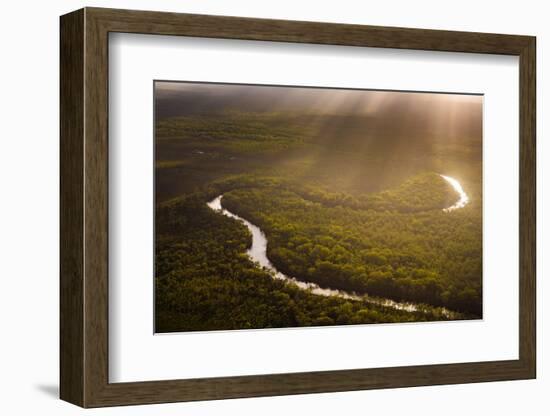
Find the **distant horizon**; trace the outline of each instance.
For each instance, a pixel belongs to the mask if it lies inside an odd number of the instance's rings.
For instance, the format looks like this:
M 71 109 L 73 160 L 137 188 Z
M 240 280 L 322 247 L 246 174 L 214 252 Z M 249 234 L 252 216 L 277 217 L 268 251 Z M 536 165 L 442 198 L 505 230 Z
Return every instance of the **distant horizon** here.
M 327 100 L 332 101 L 332 107 L 344 103 L 345 107 L 339 108 L 341 112 L 371 113 L 376 104 L 387 102 L 393 99 L 405 103 L 411 100 L 418 100 L 446 105 L 454 105 L 459 107 L 470 104 L 481 104 L 484 95 L 480 93 L 471 93 L 404 90 L 394 90 L 316 86 L 273 85 L 267 84 L 216 83 L 209 82 L 177 81 L 154 81 L 155 97 L 159 99 L 188 96 L 195 98 L 209 99 L 213 96 L 223 104 L 234 106 L 237 100 L 243 103 L 251 102 L 260 103 L 264 100 L 269 100 L 268 104 L 263 102 L 265 106 L 296 108 L 301 106 L 309 111 L 312 107 L 326 112 Z M 260 111 L 261 107 L 255 110 Z
M 154 85 L 156 118 L 161 118 L 192 115 L 209 115 L 220 114 L 232 111 L 257 113 L 268 112 L 297 112 L 309 115 L 359 116 L 369 120 L 368 128 L 376 130 L 385 129 L 392 131 L 397 135 L 409 135 L 411 139 L 420 139 L 422 135 L 438 136 L 457 139 L 481 136 L 482 124 L 483 95 L 433 92 L 400 91 L 319 87 L 308 87 L 244 84 L 171 81 L 155 81 Z
M 177 80 L 166 80 L 158 79 L 153 81 L 154 85 L 160 90 L 170 90 L 174 91 L 181 90 L 187 90 L 186 86 L 193 85 L 218 86 L 255 87 L 305 89 L 328 90 L 336 90 L 378 92 L 418 94 L 453 95 L 463 96 L 484 97 L 484 93 L 471 92 L 445 91 L 414 90 L 396 89 L 348 87 L 336 86 L 304 85 L 282 84 L 256 83 L 223 82 L 205 81 Z

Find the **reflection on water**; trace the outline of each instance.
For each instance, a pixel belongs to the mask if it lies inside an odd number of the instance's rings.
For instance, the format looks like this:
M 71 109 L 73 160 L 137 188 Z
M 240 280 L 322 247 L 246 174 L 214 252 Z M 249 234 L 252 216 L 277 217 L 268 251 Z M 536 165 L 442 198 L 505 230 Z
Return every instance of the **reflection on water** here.
M 449 212 L 457 209 L 462 208 L 469 203 L 469 198 L 463 189 L 460 183 L 456 179 L 443 175 L 439 175 L 444 179 L 450 184 L 459 195 L 459 199 L 456 203 L 451 206 L 442 210 L 446 211 L 444 212 Z
M 397 302 L 390 299 L 373 297 L 366 295 L 360 295 L 354 292 L 349 292 L 336 289 L 322 288 L 318 285 L 314 283 L 301 281 L 293 277 L 288 276 L 277 270 L 267 257 L 267 239 L 264 233 L 260 228 L 243 218 L 229 211 L 222 206 L 221 202 L 223 195 L 220 195 L 206 204 L 209 208 L 226 216 L 242 222 L 248 228 L 252 235 L 252 245 L 247 253 L 251 260 L 259 264 L 260 266 L 269 270 L 275 278 L 291 282 L 302 289 L 307 290 L 314 294 L 322 296 L 336 296 L 347 299 L 356 300 L 364 300 L 371 303 L 409 312 L 422 311 L 423 307 L 414 303 L 402 302 Z M 448 317 L 452 317 L 452 312 L 445 309 L 441 308 L 443 314 Z

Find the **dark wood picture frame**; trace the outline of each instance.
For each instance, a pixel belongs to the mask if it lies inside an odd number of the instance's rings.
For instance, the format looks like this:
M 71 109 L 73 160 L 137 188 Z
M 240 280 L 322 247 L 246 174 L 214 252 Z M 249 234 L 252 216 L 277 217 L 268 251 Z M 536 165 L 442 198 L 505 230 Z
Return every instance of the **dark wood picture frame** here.
M 536 378 L 536 281 L 535 272 L 536 226 L 535 128 L 536 92 L 535 85 L 536 41 L 534 37 L 524 36 L 336 24 L 92 8 L 85 8 L 60 17 L 60 58 L 61 74 L 60 109 L 61 159 L 60 268 L 60 394 L 62 399 L 83 407 L 91 407 L 344 391 L 385 388 L 527 379 Z M 281 374 L 125 383 L 108 383 L 108 45 L 108 34 L 114 32 L 287 42 L 511 55 L 518 56 L 520 69 L 519 92 L 520 211 L 519 324 L 519 359 L 515 360 Z

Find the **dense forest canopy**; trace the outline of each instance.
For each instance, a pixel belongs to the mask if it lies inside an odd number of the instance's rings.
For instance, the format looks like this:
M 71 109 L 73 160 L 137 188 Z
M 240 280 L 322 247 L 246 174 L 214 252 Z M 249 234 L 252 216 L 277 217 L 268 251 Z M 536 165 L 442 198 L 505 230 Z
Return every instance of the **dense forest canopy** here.
M 266 87 L 238 86 L 227 92 L 222 85 L 165 83 L 156 93 L 155 163 L 156 183 L 156 245 L 155 264 L 156 328 L 158 332 L 441 320 L 482 317 L 481 98 L 428 94 L 374 93 L 340 91 L 334 96 L 316 88 L 301 97 L 300 90 Z M 423 305 L 413 313 L 362 300 L 319 296 L 273 277 L 271 272 L 253 263 L 246 253 L 252 237 L 243 223 L 210 210 L 205 203 L 222 194 L 224 207 L 262 228 L 268 240 L 267 255 L 278 270 L 290 276 L 325 287 Z M 471 201 L 462 209 L 444 212 L 459 196 L 441 174 L 458 179 Z M 271 92 L 257 93 L 246 88 L 268 88 Z

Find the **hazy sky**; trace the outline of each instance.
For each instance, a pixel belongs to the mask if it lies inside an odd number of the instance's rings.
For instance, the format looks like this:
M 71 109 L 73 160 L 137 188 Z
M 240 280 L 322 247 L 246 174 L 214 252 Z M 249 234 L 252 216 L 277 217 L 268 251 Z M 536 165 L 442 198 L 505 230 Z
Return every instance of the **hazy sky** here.
M 289 111 L 323 115 L 327 114 L 346 115 L 363 115 L 370 120 L 373 127 L 394 129 L 398 126 L 404 132 L 409 128 L 414 130 L 456 136 L 469 135 L 477 135 L 481 138 L 482 114 L 482 95 L 473 95 L 361 90 L 247 85 L 169 82 L 155 82 L 156 116 L 161 117 L 195 114 L 213 114 L 228 110 L 251 111 Z
M 269 86 L 242 85 L 230 84 L 211 84 L 168 82 L 155 82 L 155 89 L 157 100 L 178 98 L 187 106 L 187 110 L 195 112 L 199 109 L 208 111 L 208 106 L 212 106 L 212 110 L 222 107 L 230 108 L 255 106 L 257 110 L 280 109 L 288 109 L 332 113 L 371 113 L 378 110 L 396 106 L 413 106 L 424 105 L 460 108 L 472 107 L 479 108 L 483 97 L 479 95 L 469 95 L 426 93 L 414 93 L 390 91 L 353 90 L 337 89 Z

